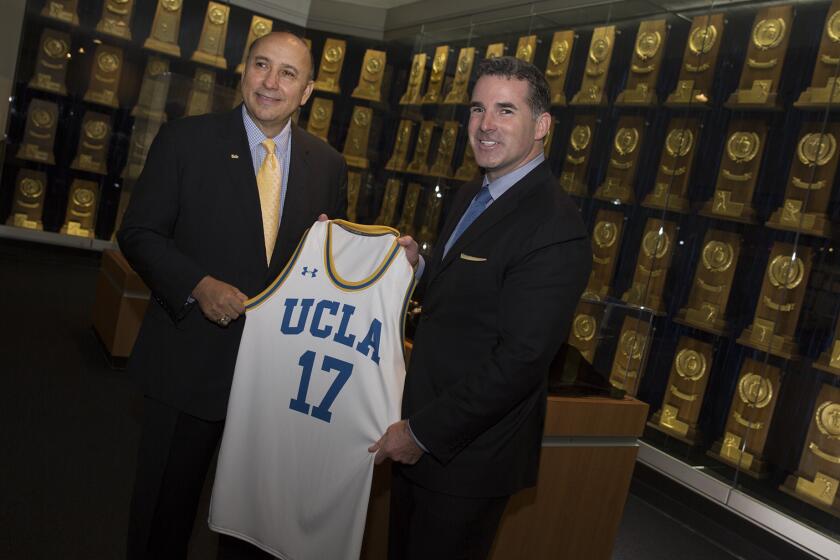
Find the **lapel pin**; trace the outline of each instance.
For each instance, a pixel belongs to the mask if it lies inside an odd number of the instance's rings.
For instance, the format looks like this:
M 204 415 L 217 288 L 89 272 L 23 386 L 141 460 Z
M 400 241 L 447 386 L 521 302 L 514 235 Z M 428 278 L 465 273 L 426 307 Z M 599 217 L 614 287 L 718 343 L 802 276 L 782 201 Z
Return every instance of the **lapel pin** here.
M 239 159 L 239 156 L 240 155 L 231 153 L 230 156 L 231 159 Z

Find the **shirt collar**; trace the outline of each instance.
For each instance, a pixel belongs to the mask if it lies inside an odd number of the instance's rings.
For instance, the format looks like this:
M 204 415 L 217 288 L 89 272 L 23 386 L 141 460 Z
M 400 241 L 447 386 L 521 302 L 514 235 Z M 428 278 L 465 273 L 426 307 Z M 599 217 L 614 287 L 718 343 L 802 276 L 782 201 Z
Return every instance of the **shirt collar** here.
M 243 122 L 246 130 L 249 147 L 252 151 L 267 138 L 263 132 L 259 128 L 254 121 L 243 103 L 242 108 Z M 291 117 L 284 127 L 273 139 L 278 150 L 282 154 L 289 141 L 291 133 Z
M 520 167 L 492 181 L 491 182 L 486 174 L 484 177 L 483 186 L 487 186 L 490 193 L 494 201 L 496 200 L 546 159 L 541 151 L 537 156 Z

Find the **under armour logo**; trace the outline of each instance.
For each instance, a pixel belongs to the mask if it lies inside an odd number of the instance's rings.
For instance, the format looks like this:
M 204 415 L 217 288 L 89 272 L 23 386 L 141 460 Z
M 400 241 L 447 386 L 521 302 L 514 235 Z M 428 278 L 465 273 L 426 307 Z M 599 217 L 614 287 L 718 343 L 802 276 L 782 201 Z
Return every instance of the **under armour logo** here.
M 302 273 L 301 274 L 302 276 L 306 276 L 307 274 L 311 275 L 312 278 L 316 277 L 316 275 L 318 271 L 318 269 L 314 269 L 310 270 L 305 265 L 302 269 Z

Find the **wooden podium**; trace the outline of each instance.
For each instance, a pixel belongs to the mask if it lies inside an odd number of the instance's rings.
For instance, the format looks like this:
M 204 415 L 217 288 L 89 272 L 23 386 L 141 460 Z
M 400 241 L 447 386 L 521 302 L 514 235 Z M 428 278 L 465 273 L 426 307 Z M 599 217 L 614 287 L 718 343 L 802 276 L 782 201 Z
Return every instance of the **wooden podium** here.
M 491 560 L 570 558 L 594 560 L 611 558 L 614 540 L 621 520 L 637 454 L 637 438 L 642 434 L 649 405 L 629 397 L 622 400 L 597 397 L 572 398 L 550 396 L 548 402 L 538 484 L 513 496 L 502 519 L 491 554 Z M 386 558 L 390 472 L 389 465 L 382 465 L 375 470 L 361 560 L 381 560 Z
M 131 268 L 120 251 L 114 250 L 104 250 L 97 282 L 95 299 L 92 311 L 93 327 L 111 358 L 125 359 L 130 356 L 149 301 L 150 292 L 138 275 Z

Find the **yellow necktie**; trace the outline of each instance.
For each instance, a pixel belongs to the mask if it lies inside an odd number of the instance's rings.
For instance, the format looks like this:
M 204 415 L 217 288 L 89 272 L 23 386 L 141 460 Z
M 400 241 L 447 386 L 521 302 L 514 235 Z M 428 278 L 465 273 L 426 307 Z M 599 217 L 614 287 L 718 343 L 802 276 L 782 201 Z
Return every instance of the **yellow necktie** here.
M 275 142 L 271 139 L 266 139 L 260 144 L 266 149 L 266 155 L 257 173 L 257 178 L 263 224 L 266 256 L 267 263 L 270 263 L 275 244 L 279 226 L 282 174 L 278 160 L 275 154 Z

